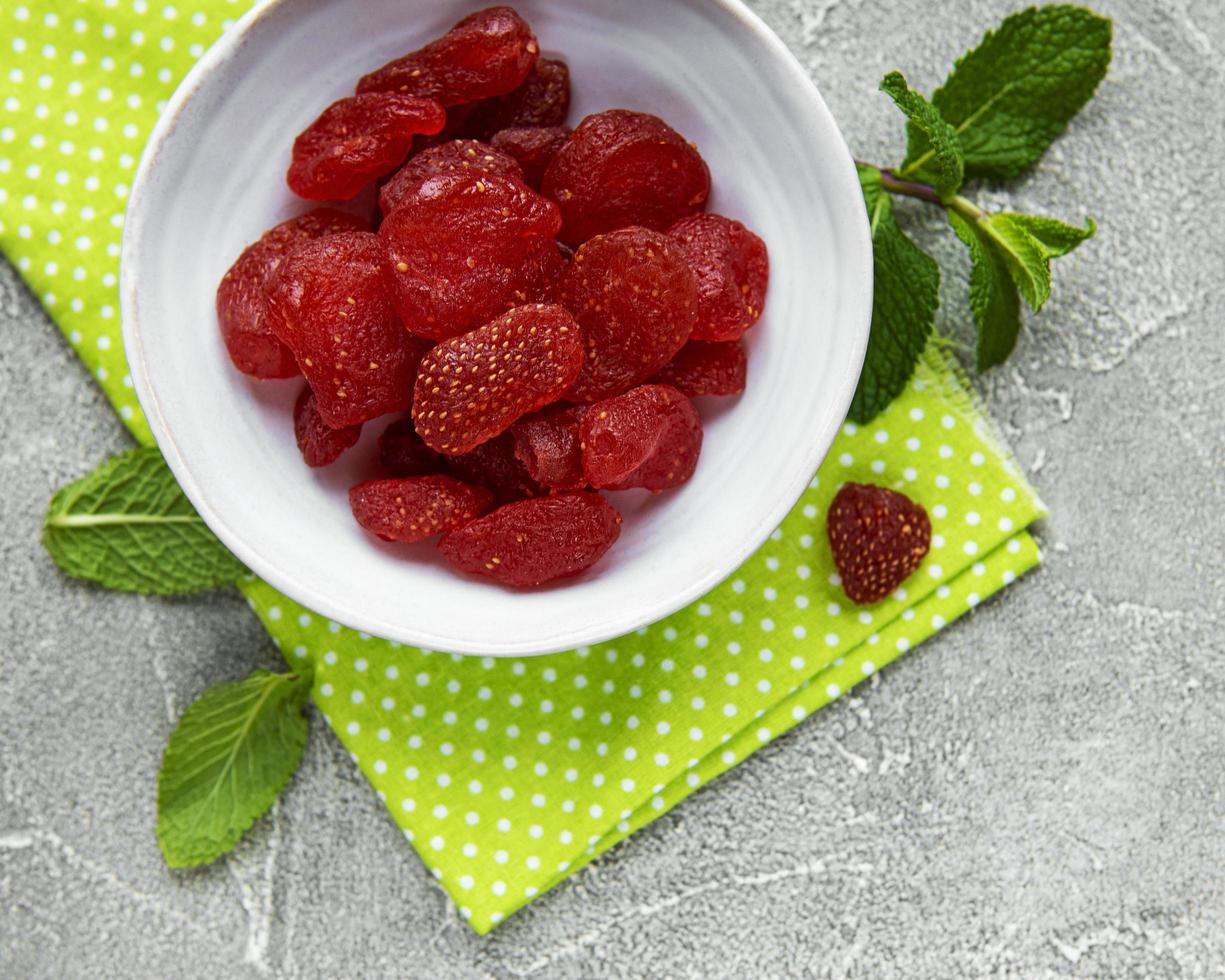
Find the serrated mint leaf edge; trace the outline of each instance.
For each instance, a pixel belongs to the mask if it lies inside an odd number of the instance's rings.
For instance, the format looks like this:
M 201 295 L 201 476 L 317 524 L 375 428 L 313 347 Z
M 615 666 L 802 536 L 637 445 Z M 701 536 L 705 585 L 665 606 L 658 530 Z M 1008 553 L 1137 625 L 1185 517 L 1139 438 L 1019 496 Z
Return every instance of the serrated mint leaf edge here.
M 1092 235 L 1096 228 L 1091 219 L 1086 229 L 1079 229 L 1053 219 L 1040 219 L 1036 216 L 1003 212 L 983 215 L 974 222 L 976 227 L 997 247 L 1016 285 L 1027 304 L 1035 313 L 1039 312 L 1051 294 L 1052 282 L 1050 266 L 1051 258 L 1063 255 Z M 1060 243 L 1054 249 L 1031 233 L 1035 220 L 1057 224 L 1065 232 L 1084 235 L 1073 244 Z
M 156 447 L 141 447 L 114 456 L 92 471 L 57 491 L 52 497 L 43 521 L 42 538 L 45 549 L 65 574 L 113 589 L 148 594 L 177 595 L 224 586 L 235 582 L 246 570 L 208 528 L 183 495 Z M 155 557 L 146 553 L 151 568 L 142 569 L 108 537 L 130 531 L 127 542 L 142 550 L 137 529 L 177 529 L 160 542 L 163 551 Z M 112 509 L 73 511 L 80 501 L 93 493 Z M 182 539 L 177 561 L 167 563 L 165 549 L 173 544 L 175 534 Z M 117 498 L 107 502 L 108 493 Z
M 1034 165 L 1096 92 L 1112 61 L 1113 24 L 1110 19 L 1080 5 L 1053 4 L 1039 7 L 1029 7 L 1008 16 L 998 25 L 986 31 L 975 45 L 958 57 L 944 82 L 932 93 L 931 102 L 953 126 L 963 143 L 965 176 L 1004 179 L 1015 177 Z M 962 119 L 952 110 L 950 93 L 957 88 L 957 72 L 976 70 L 975 61 L 988 57 L 997 41 L 1011 30 L 1018 29 L 1028 21 L 1061 17 L 1080 18 L 1084 28 L 1104 33 L 1105 44 L 1097 50 L 1099 64 L 1092 65 L 1084 82 L 1091 82 L 1078 97 L 1077 104 L 1067 113 L 1063 107 L 1039 137 L 1040 143 L 1021 153 L 1014 147 L 1000 160 L 979 152 L 975 142 L 977 131 L 988 129 L 991 111 L 1018 83 L 1010 80 Z M 1021 55 L 1014 47 L 1006 54 L 1015 60 Z M 1065 93 L 1069 87 L 1066 82 L 1060 87 Z M 977 91 L 982 91 L 982 86 L 972 86 Z
M 858 424 L 866 424 L 884 410 L 905 387 L 932 332 L 939 299 L 939 267 L 935 260 L 905 235 L 893 217 L 891 198 L 881 185 L 881 173 L 876 167 L 860 166 L 859 173 L 873 239 L 874 291 L 873 315 L 863 370 L 847 416 Z M 897 340 L 896 331 L 900 320 L 887 324 L 895 310 L 898 296 L 917 301 L 917 308 L 926 307 L 923 313 L 911 320 L 921 320 L 910 343 Z M 902 273 L 903 288 L 893 292 L 898 271 L 885 265 L 899 259 L 911 267 Z M 890 346 L 899 355 L 890 367 Z
M 933 105 L 919 93 L 910 88 L 903 74 L 895 70 L 885 75 L 879 86 L 907 117 L 911 149 L 898 172 L 899 176 L 923 180 L 931 184 L 942 199 L 946 200 L 956 194 L 963 182 L 964 170 L 961 146 L 956 132 Z M 921 144 L 922 152 L 914 152 Z M 916 138 L 916 131 L 922 138 Z
M 181 716 L 168 741 L 159 771 L 157 798 L 158 813 L 157 839 L 167 865 L 172 868 L 193 867 L 209 863 L 233 848 L 254 823 L 268 811 L 300 764 L 309 728 L 303 709 L 312 684 L 309 673 L 279 674 L 257 669 L 241 681 L 222 682 L 206 690 Z M 253 705 L 242 714 L 243 720 L 225 764 L 208 797 L 212 800 L 224 778 L 231 778 L 242 748 L 270 697 L 280 695 L 270 710 L 283 712 L 278 729 L 285 763 L 270 783 L 255 787 L 241 812 L 233 811 L 223 827 L 191 837 L 178 822 L 180 815 L 200 806 L 199 800 L 171 800 L 170 793 L 184 793 L 185 785 L 172 785 L 172 779 L 182 783 L 183 777 L 174 767 L 193 763 L 190 743 L 198 743 L 202 734 L 191 731 L 202 719 L 201 711 L 221 716 L 230 706 L 218 703 L 224 698 L 242 694 L 244 687 L 256 686 Z M 285 738 L 285 724 L 289 723 L 296 737 L 288 742 Z M 269 744 L 253 746 L 256 751 L 268 752 Z
M 1007 213 L 1008 217 L 1025 229 L 1029 235 L 1035 239 L 1050 258 L 1061 257 L 1069 253 L 1082 243 L 1096 235 L 1097 225 L 1091 217 L 1086 219 L 1086 227 L 1081 228 L 1047 216 L 1013 213 Z
M 966 245 L 971 257 L 971 268 L 969 298 L 977 329 L 976 362 L 979 371 L 985 371 L 1004 362 L 1014 349 L 1021 327 L 1019 294 L 1006 265 L 991 243 L 980 235 L 974 223 L 950 208 L 947 213 L 950 224 L 958 238 Z

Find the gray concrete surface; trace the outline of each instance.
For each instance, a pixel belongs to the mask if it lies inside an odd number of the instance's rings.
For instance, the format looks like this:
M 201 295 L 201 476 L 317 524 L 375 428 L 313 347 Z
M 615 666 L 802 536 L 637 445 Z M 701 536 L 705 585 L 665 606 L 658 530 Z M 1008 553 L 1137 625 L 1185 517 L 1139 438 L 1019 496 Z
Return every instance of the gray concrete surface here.
M 155 767 L 173 716 L 206 685 L 277 660 L 259 626 L 234 594 L 164 602 L 108 593 L 61 578 L 40 549 L 36 531 L 49 494 L 128 442 L 98 393 L 10 269 L 0 270 L 0 386 L 5 410 L 0 465 L 0 978 L 133 977 L 1213 977 L 1225 975 L 1225 353 L 1225 203 L 1218 170 L 1225 151 L 1225 22 L 1218 0 L 1101 0 L 1117 22 L 1117 60 L 1102 92 L 1035 174 L 1009 189 L 980 192 L 989 204 L 1101 221 L 1099 238 L 1057 266 L 1055 298 L 1030 326 L 1012 363 L 981 382 L 987 400 L 1055 514 L 1041 532 L 1050 563 L 847 699 L 781 739 L 483 940 L 462 926 L 336 743 L 316 720 L 304 767 L 275 811 L 225 863 L 190 875 L 167 874 L 152 839 Z M 1014 5 L 993 0 L 932 4 L 917 0 L 762 0 L 756 5 L 813 72 L 859 156 L 878 160 L 897 147 L 900 124 L 875 82 L 895 65 L 928 90 L 978 31 Z M 943 329 L 964 337 L 964 262 L 933 216 L 922 233 L 948 263 Z

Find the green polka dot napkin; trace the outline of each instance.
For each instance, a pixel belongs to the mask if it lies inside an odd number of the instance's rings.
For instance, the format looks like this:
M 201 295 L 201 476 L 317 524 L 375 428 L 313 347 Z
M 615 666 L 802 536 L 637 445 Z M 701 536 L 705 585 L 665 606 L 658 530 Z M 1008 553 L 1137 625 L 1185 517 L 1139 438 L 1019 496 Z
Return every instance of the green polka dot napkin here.
M 804 497 L 756 555 L 703 600 L 649 628 L 598 646 L 536 659 L 492 660 L 401 647 L 323 620 L 253 578 L 240 586 L 290 664 L 314 664 L 314 700 L 412 844 L 475 929 L 482 932 L 783 732 L 1034 566 L 1040 557 L 1025 528 L 1044 511 L 953 370 L 932 353 L 904 395 L 869 428 L 846 426 Z M 0 105 L 0 249 L 16 264 L 139 440 L 150 439 L 125 366 L 117 313 L 116 277 L 124 202 L 143 140 L 179 78 L 247 2 L 117 0 L 0 2 L 2 98 Z M 890 598 L 866 611 L 846 604 L 824 542 L 823 510 L 845 479 L 900 487 L 925 505 L 933 518 L 933 549 L 919 572 Z

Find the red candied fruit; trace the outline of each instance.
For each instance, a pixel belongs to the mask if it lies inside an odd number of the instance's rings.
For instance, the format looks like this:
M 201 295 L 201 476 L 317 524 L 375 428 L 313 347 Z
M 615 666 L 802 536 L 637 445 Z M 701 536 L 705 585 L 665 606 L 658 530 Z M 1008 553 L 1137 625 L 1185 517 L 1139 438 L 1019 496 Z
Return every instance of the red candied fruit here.
M 541 57 L 521 85 L 505 95 L 485 100 L 477 104 L 463 127 L 465 133 L 479 139 L 488 141 L 496 132 L 512 127 L 552 127 L 563 123 L 568 112 L 570 101 L 570 74 L 566 63 L 561 60 Z
M 526 183 L 536 189 L 540 188 L 545 172 L 558 151 L 569 137 L 571 130 L 564 126 L 543 127 L 516 127 L 501 130 L 493 135 L 490 145 L 514 158 L 520 165 Z
M 267 290 L 285 254 L 305 240 L 322 237 L 339 231 L 368 229 L 365 221 L 335 209 L 319 208 L 276 225 L 243 251 L 221 280 L 216 293 L 216 308 L 222 337 L 232 361 L 239 370 L 254 377 L 264 379 L 292 377 L 301 374 L 292 353 L 273 333 L 267 320 L 268 306 Z
M 423 47 L 388 63 L 359 81 L 357 93 L 396 92 L 435 99 L 447 107 L 509 93 L 523 83 L 536 63 L 540 48 L 528 24 L 509 6 L 495 6 L 474 13 L 457 22 L 446 34 Z
M 556 155 L 543 177 L 542 192 L 559 204 L 563 217 L 563 239 L 578 243 L 599 234 L 634 225 L 663 231 L 682 217 L 702 210 L 710 192 L 710 171 L 695 148 L 657 116 L 617 109 L 585 117 Z
M 370 480 L 354 486 L 349 493 L 352 512 L 360 525 L 383 540 L 410 543 L 461 527 L 482 513 L 490 504 L 492 496 L 485 488 L 466 484 L 447 476 L 432 475 L 397 479 Z
M 347 449 L 351 447 L 358 441 L 361 431 L 361 424 L 337 429 L 329 427 L 319 414 L 315 398 L 309 386 L 305 386 L 295 404 L 293 415 L 295 438 L 304 460 L 312 468 L 330 465 Z
M 299 365 L 315 395 L 319 412 L 325 424 L 338 429 L 408 407 L 413 381 L 422 350 L 404 330 L 389 300 L 382 246 L 374 233 L 343 232 L 301 244 L 285 257 L 270 290 L 269 323 L 280 340 L 293 350 Z
M 590 406 L 580 425 L 584 474 L 592 487 L 616 490 L 641 488 L 656 492 L 682 485 L 691 477 L 697 465 L 703 435 L 700 419 L 691 402 L 675 388 L 657 384 L 638 387 L 622 395 Z
M 508 504 L 444 536 L 438 546 L 443 556 L 460 570 L 493 579 L 505 585 L 527 587 L 575 575 L 596 563 L 616 540 L 620 532 L 621 514 L 597 493 L 585 492 L 544 497 Z
M 415 140 L 413 152 L 415 152 L 463 137 L 466 123 L 478 103 L 469 103 L 450 106 L 446 108 L 446 121 L 441 130 L 434 134 L 422 136 Z
M 374 93 L 346 98 L 333 103 L 295 140 L 287 180 L 290 189 L 303 198 L 345 200 L 353 197 L 373 180 L 395 169 L 409 153 L 414 135 L 439 132 L 445 121 L 445 111 L 433 100 L 395 94 Z
M 579 247 L 561 282 L 561 302 L 574 314 L 582 331 L 586 352 L 582 370 L 568 397 L 576 401 L 594 401 L 622 393 L 660 370 L 684 346 L 696 321 L 697 282 L 679 246 L 664 235 L 644 228 L 630 228 L 595 237 Z
M 688 397 L 733 395 L 742 392 L 746 386 L 747 356 L 741 341 L 717 342 L 690 340 L 663 369 L 651 379 L 652 383 L 670 385 Z
M 517 419 L 558 399 L 573 384 L 582 363 L 583 350 L 577 324 L 564 307 L 537 304 L 513 309 L 484 326 L 436 345 L 421 361 L 414 391 L 412 416 L 418 432 L 428 447 L 457 456 L 504 432 Z
M 447 470 L 459 479 L 486 487 L 493 493 L 495 505 L 546 495 L 549 489 L 532 477 L 515 453 L 514 442 L 510 433 L 504 433 L 461 455 L 444 457 Z
M 378 443 L 380 463 L 384 471 L 391 476 L 402 477 L 429 475 L 441 472 L 443 468 L 442 457 L 425 445 L 418 435 L 410 417 L 390 423 L 380 436 Z
M 847 596 L 858 605 L 875 603 L 893 593 L 920 565 L 931 546 L 932 528 L 927 512 L 920 504 L 900 492 L 874 485 L 846 483 L 839 488 L 827 510 L 827 532 L 833 558 Z
M 696 275 L 698 284 L 698 319 L 692 335 L 697 340 L 725 341 L 736 340 L 760 318 L 768 285 L 769 269 L 767 249 L 762 239 L 739 222 L 716 214 L 702 214 L 683 218 L 668 229 L 668 234 L 682 246 Z
M 464 139 L 445 142 L 426 148 L 409 159 L 380 189 L 379 198 L 380 209 L 384 215 L 389 214 L 406 195 L 425 179 L 436 174 L 460 172 L 523 179 L 523 170 L 512 155 L 475 140 Z
M 440 341 L 478 327 L 511 308 L 527 303 L 551 301 L 564 263 L 552 239 L 561 223 L 556 206 L 515 179 L 475 174 L 451 173 L 427 178 L 399 203 L 380 225 L 379 234 L 386 247 L 396 308 L 410 333 Z
M 577 490 L 588 486 L 582 467 L 582 456 L 579 424 L 587 409 L 585 405 L 551 407 L 520 419 L 512 428 L 516 456 L 533 478 L 548 487 L 559 490 Z

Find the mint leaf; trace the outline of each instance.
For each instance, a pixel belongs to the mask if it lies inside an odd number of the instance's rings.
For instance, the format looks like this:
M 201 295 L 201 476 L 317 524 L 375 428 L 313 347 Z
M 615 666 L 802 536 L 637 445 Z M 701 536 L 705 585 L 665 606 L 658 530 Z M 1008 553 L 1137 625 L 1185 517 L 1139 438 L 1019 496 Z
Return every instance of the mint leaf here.
M 57 492 L 50 503 L 43 525 L 43 545 L 63 571 L 74 577 L 95 581 L 109 588 L 143 593 L 180 594 L 231 584 L 246 570 L 210 531 L 183 494 L 157 448 L 140 448 L 113 458 L 92 473 Z
M 1006 18 L 995 31 L 988 31 L 977 46 L 961 57 L 942 86 L 933 93 L 932 103 L 957 132 L 964 153 L 966 177 L 1012 178 L 1034 164 L 1096 90 L 1111 60 L 1112 21 L 1082 7 L 1062 4 L 1027 9 Z M 908 159 L 923 155 L 927 150 L 918 132 L 912 131 Z
M 854 421 L 863 425 L 881 412 L 903 389 L 910 377 L 931 333 L 938 304 L 939 270 L 937 263 L 906 236 L 895 221 L 891 197 L 882 187 L 880 170 L 870 167 L 860 167 L 859 173 L 872 233 L 874 269 L 874 304 L 869 341 L 864 366 L 848 415 Z
M 1049 258 L 1064 256 L 1082 242 L 1093 236 L 1096 230 L 1096 223 L 1091 219 L 1087 219 L 1087 228 L 1079 228 L 1048 217 L 1023 214 L 1009 214 L 1008 218 L 1021 227 L 1038 242 Z
M 1013 281 L 1032 310 L 1037 313 L 1050 295 L 1051 287 L 1050 259 L 1063 255 L 1094 234 L 1096 227 L 1092 221 L 1083 229 L 1067 225 L 1054 219 L 1018 214 L 982 214 L 975 222 L 977 229 L 999 253 Z
M 244 680 L 219 684 L 209 689 L 186 710 L 169 739 L 159 772 L 157 837 L 168 866 L 178 868 L 206 864 L 232 848 L 254 821 L 270 807 L 299 764 L 309 730 L 303 709 L 311 684 L 309 676 L 256 670 Z
M 880 83 L 880 89 L 890 96 L 907 117 L 910 148 L 907 158 L 898 172 L 899 176 L 918 179 L 930 183 L 943 201 L 955 195 L 963 181 L 963 158 L 959 139 L 953 128 L 923 96 L 909 88 L 905 78 L 899 71 L 887 73 Z M 922 146 L 922 151 L 916 152 L 917 146 Z
M 948 216 L 952 228 L 969 250 L 971 258 L 970 293 L 969 297 L 978 332 L 977 365 L 979 371 L 984 371 L 1005 361 L 1014 348 L 1021 324 L 1018 292 L 1003 258 L 992 241 L 979 231 L 977 224 L 950 210 Z

